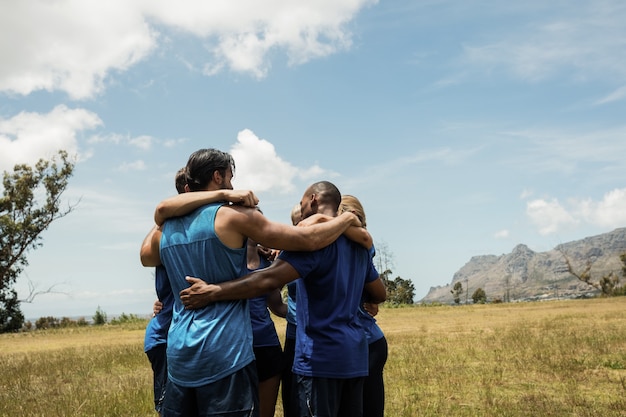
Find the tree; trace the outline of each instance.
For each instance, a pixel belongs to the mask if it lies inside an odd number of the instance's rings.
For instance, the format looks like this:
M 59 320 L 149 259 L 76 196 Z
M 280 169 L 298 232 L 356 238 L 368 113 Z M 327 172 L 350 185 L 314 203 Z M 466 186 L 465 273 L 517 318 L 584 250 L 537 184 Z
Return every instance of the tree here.
M 402 278 L 398 276 L 392 281 L 390 281 L 390 288 L 387 289 L 387 301 L 397 305 L 402 304 L 413 304 L 414 294 L 415 296 L 415 290 L 414 285 L 411 280 Z
M 401 304 L 413 304 L 413 300 L 415 295 L 415 288 L 413 282 L 409 279 L 404 279 L 399 276 L 394 279 L 391 279 L 393 264 L 393 254 L 385 241 L 379 241 L 374 244 L 376 252 L 373 260 L 376 268 L 386 288 L 387 294 L 387 303 L 398 305 Z
M 0 333 L 21 328 L 24 319 L 19 306 L 19 301 L 13 287 L 17 278 L 28 264 L 26 256 L 29 250 L 41 247 L 41 233 L 47 229 L 53 221 L 70 213 L 75 205 L 62 209 L 60 197 L 67 187 L 69 179 L 73 173 L 74 163 L 70 161 L 67 152 L 59 151 L 57 155 L 49 160 L 39 159 L 34 168 L 25 164 L 15 165 L 12 173 L 5 171 L 3 175 L 3 195 L 0 199 Z M 37 197 L 45 196 L 45 201 L 38 202 Z
M 592 278 L 591 270 L 594 262 L 590 259 L 585 262 L 585 266 L 582 271 L 575 271 L 571 262 L 562 249 L 559 249 L 565 260 L 566 266 L 569 273 L 581 281 L 601 292 L 603 296 L 611 297 L 610 296 L 626 295 L 626 285 L 621 284 L 620 278 L 616 273 L 612 271 L 595 281 Z M 622 276 L 626 277 L 626 252 L 619 256 L 623 264 L 622 269 Z
M 98 307 L 93 317 L 92 317 L 94 326 L 95 325 L 103 325 L 107 323 L 107 317 L 106 313 L 102 310 L 100 306 L 98 306 Z
M 463 287 L 461 282 L 456 282 L 453 288 L 454 289 L 450 291 L 453 295 L 453 299 L 456 304 L 460 304 L 460 298 L 463 292 Z
M 392 272 L 393 264 L 393 254 L 390 250 L 386 242 L 382 241 L 375 242 L 375 251 L 376 251 L 374 259 L 375 266 L 380 275 L 381 278 L 387 289 L 391 285 L 390 281 L 390 277 Z
M 472 296 L 472 301 L 473 299 L 474 304 L 485 304 L 487 300 L 487 297 L 485 291 L 481 288 L 477 288 L 474 292 Z

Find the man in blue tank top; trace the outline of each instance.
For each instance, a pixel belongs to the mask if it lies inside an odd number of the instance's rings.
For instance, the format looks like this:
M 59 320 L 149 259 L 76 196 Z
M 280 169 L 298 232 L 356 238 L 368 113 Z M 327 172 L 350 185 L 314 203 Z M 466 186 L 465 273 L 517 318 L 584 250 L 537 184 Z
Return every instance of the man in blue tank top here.
M 153 229 L 145 239 L 141 249 L 141 261 L 144 266 L 156 266 L 162 264 L 166 269 L 175 298 L 167 345 L 168 385 L 162 410 L 162 416 L 205 416 L 219 414 L 238 416 L 258 415 L 257 380 L 252 349 L 252 335 L 247 302 L 243 300 L 219 302 L 197 310 L 185 309 L 178 293 L 189 287 L 185 276 L 201 276 L 208 283 L 217 284 L 238 278 L 246 273 L 246 238 L 250 237 L 266 247 L 306 251 L 315 250 L 330 244 L 351 225 L 359 225 L 358 219 L 352 213 L 312 227 L 300 228 L 271 222 L 254 208 L 222 203 L 204 205 L 201 194 L 188 198 L 190 194 L 232 188 L 231 182 L 235 166 L 231 155 L 214 149 L 201 149 L 190 156 L 186 168 L 186 191 L 194 191 L 171 198 L 178 203 L 183 202 L 184 210 L 179 212 L 181 205 L 174 205 L 174 215 L 189 213 L 183 216 L 170 218 L 159 228 Z M 171 207 L 166 199 L 157 211 L 168 219 Z M 242 196 L 241 203 L 248 203 L 250 199 L 258 201 L 252 192 Z
M 299 415 L 356 417 L 362 415 L 362 403 L 363 381 L 368 372 L 368 347 L 366 337 L 357 314 L 363 290 L 367 290 L 370 301 L 378 303 L 385 301 L 386 292 L 367 249 L 344 236 L 340 236 L 337 240 L 328 246 L 313 252 L 283 251 L 269 268 L 251 273 L 240 279 L 211 285 L 206 285 L 206 280 L 188 279 L 194 285 L 180 294 L 182 302 L 189 308 L 196 308 L 211 302 L 219 303 L 231 299 L 246 299 L 282 286 L 300 277 L 297 283 L 297 326 L 296 349 L 293 371 L 298 381 Z M 341 198 L 339 191 L 334 185 L 324 180 L 314 184 L 307 189 L 301 201 L 302 219 L 318 213 L 330 218 L 335 218 Z

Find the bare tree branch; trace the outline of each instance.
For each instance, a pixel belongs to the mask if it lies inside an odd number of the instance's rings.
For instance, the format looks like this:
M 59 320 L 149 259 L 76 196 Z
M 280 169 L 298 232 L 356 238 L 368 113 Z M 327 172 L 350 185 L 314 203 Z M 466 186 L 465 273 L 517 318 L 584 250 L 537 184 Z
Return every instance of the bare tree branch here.
M 37 290 L 38 285 L 36 284 L 29 278 L 28 283 L 29 293 L 27 297 L 19 300 L 22 303 L 33 303 L 36 297 L 40 295 L 47 294 L 58 294 L 69 295 L 69 293 L 65 291 L 61 291 L 55 290 L 58 286 L 68 284 L 66 283 L 56 283 L 43 290 Z

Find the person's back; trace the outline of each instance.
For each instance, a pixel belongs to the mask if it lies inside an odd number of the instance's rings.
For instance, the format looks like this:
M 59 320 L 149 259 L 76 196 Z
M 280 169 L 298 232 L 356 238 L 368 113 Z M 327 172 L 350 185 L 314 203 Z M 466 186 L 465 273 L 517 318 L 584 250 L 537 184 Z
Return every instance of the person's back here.
M 283 252 L 279 258 L 290 263 L 298 272 L 302 278 L 297 281 L 297 324 L 296 351 L 293 369 L 296 374 L 308 376 L 328 378 L 353 378 L 367 375 L 367 342 L 357 314 L 364 284 L 378 278 L 378 274 L 375 270 L 366 249 L 341 235 L 336 242 L 318 251 L 310 253 L 294 252 Z
M 181 386 L 199 386 L 213 382 L 242 368 L 254 359 L 252 348 L 252 335 L 247 304 L 245 300 L 221 302 L 196 310 L 186 310 L 177 296 L 174 306 L 174 319 L 171 324 L 168 343 L 168 360 L 170 379 Z M 189 286 L 185 279 L 187 275 L 202 276 L 206 282 L 217 283 L 237 278 L 246 272 L 246 252 L 245 247 L 237 249 L 229 248 L 222 243 L 215 232 L 215 216 L 223 203 L 206 205 L 183 217 L 169 219 L 164 223 L 161 241 L 161 259 L 167 270 L 174 294 Z

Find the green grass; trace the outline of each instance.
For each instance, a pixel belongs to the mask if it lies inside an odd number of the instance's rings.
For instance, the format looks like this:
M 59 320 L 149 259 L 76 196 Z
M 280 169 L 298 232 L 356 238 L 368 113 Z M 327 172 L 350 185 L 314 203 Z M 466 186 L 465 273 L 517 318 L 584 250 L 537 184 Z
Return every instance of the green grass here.
M 378 318 L 389 342 L 389 357 L 385 370 L 387 416 L 604 416 L 626 416 L 626 297 L 606 299 L 467 306 L 447 306 L 382 309 Z M 128 325 L 96 327 L 0 335 L 0 416 L 153 416 L 150 366 L 142 348 L 144 323 Z M 284 322 L 277 320 L 277 327 L 283 335 Z M 276 416 L 281 417 L 283 412 L 278 404 Z

